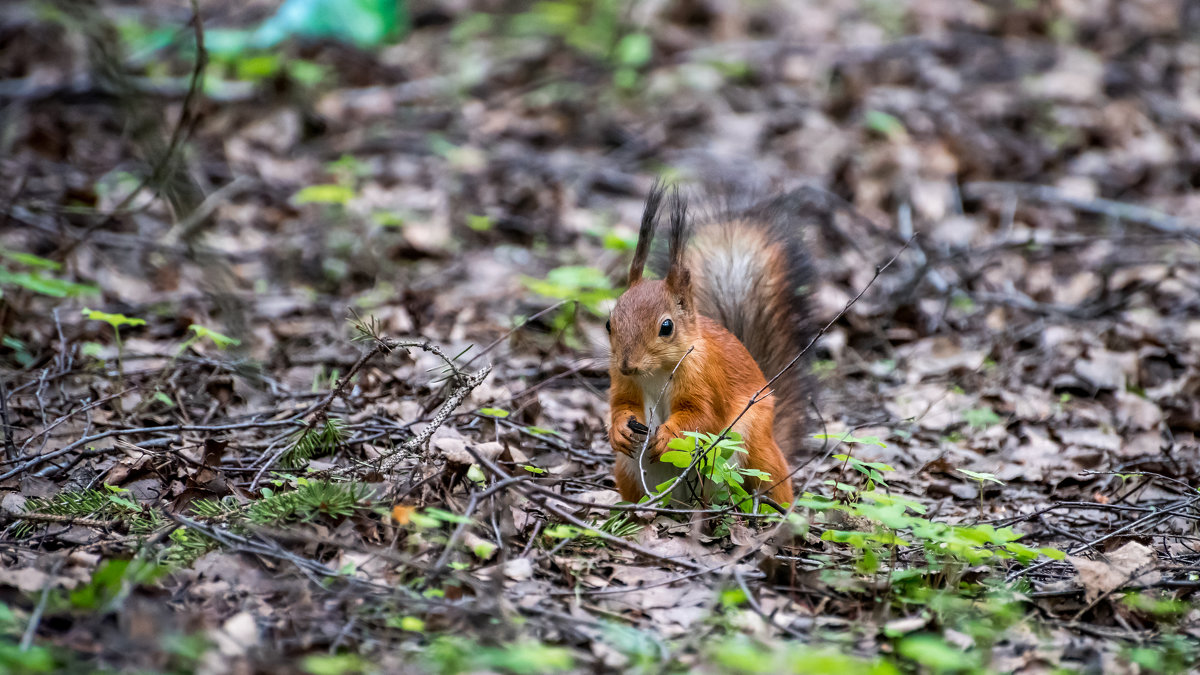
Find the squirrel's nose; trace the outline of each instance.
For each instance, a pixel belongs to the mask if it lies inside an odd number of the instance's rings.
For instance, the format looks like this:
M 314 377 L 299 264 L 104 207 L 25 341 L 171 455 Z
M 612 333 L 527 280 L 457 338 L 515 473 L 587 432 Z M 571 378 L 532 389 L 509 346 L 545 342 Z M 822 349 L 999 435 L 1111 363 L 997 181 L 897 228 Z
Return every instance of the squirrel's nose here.
M 631 376 L 637 373 L 637 369 L 631 367 L 627 359 L 623 360 L 620 366 L 620 370 L 621 374 L 627 376 Z

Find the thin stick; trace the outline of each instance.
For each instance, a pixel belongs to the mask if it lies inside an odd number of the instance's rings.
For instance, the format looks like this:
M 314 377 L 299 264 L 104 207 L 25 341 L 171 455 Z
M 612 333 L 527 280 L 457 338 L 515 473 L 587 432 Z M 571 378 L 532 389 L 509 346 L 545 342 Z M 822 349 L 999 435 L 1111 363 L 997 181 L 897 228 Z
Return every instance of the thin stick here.
M 991 192 L 1006 192 L 1023 198 L 1047 203 L 1064 205 L 1078 211 L 1099 215 L 1143 225 L 1152 229 L 1181 237 L 1195 244 L 1200 244 L 1200 229 L 1189 227 L 1177 218 L 1153 209 L 1102 198 L 1081 198 L 1071 196 L 1054 187 L 1026 183 L 981 181 L 963 184 L 963 192 L 969 197 L 976 197 Z
M 94 231 L 110 224 L 131 205 L 138 195 L 152 182 L 160 181 L 164 172 L 176 153 L 183 138 L 187 123 L 192 117 L 192 108 L 196 98 L 201 94 L 203 77 L 208 61 L 208 55 L 205 45 L 203 23 L 197 0 L 191 0 L 193 15 L 193 32 L 196 44 L 196 56 L 188 88 L 181 105 L 180 115 L 174 127 L 166 149 L 150 171 L 119 204 L 109 211 L 107 215 L 82 231 L 77 239 L 64 249 L 64 255 L 70 252 L 81 243 Z
M 32 644 L 49 599 L 50 591 L 54 585 L 53 580 L 67 559 L 63 557 L 56 562 L 47 578 L 38 602 L 23 634 L 19 647 L 20 652 L 25 652 L 29 650 Z
M 13 437 L 13 428 L 10 424 L 7 383 L 3 378 L 0 378 L 0 423 L 3 427 L 3 435 L 5 451 L 6 455 L 9 460 L 16 460 L 18 456 L 18 452 Z

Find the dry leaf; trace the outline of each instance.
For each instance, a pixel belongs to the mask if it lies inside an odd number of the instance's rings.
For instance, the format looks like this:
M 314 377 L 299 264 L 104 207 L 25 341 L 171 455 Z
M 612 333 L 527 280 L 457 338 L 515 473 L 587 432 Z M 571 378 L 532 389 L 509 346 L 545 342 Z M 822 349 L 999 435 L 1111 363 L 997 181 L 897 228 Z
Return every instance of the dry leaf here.
M 1126 586 L 1147 586 L 1159 582 L 1161 574 L 1157 569 L 1157 561 L 1153 550 L 1141 544 L 1131 541 L 1115 551 L 1105 555 L 1105 559 L 1095 560 L 1073 556 L 1068 558 L 1077 570 L 1078 581 L 1085 588 L 1085 597 L 1089 604 L 1101 596 Z

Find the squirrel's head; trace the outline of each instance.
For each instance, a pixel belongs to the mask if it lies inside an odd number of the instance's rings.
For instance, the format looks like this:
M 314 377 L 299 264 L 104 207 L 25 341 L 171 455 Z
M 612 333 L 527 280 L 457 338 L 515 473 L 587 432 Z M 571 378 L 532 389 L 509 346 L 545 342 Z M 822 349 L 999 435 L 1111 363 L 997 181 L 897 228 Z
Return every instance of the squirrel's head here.
M 676 188 L 671 195 L 671 216 L 668 272 L 664 280 L 643 280 L 643 271 L 649 252 L 665 188 L 657 182 L 651 189 L 642 219 L 637 245 L 629 275 L 629 289 L 619 297 L 607 323 L 612 357 L 611 371 L 627 376 L 647 376 L 674 369 L 692 345 L 696 326 L 696 318 L 690 273 L 683 260 L 687 236 L 687 208 Z

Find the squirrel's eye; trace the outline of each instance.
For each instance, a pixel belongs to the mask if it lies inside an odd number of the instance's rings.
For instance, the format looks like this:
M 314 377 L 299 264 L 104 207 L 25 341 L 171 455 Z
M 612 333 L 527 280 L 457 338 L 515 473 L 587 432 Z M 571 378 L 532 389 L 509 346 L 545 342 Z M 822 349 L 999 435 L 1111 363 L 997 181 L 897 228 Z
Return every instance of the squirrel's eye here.
M 611 320 L 606 320 L 606 330 L 610 335 L 611 333 Z
M 659 336 L 665 337 L 669 337 L 673 332 L 673 322 L 669 319 L 665 319 L 660 326 Z

